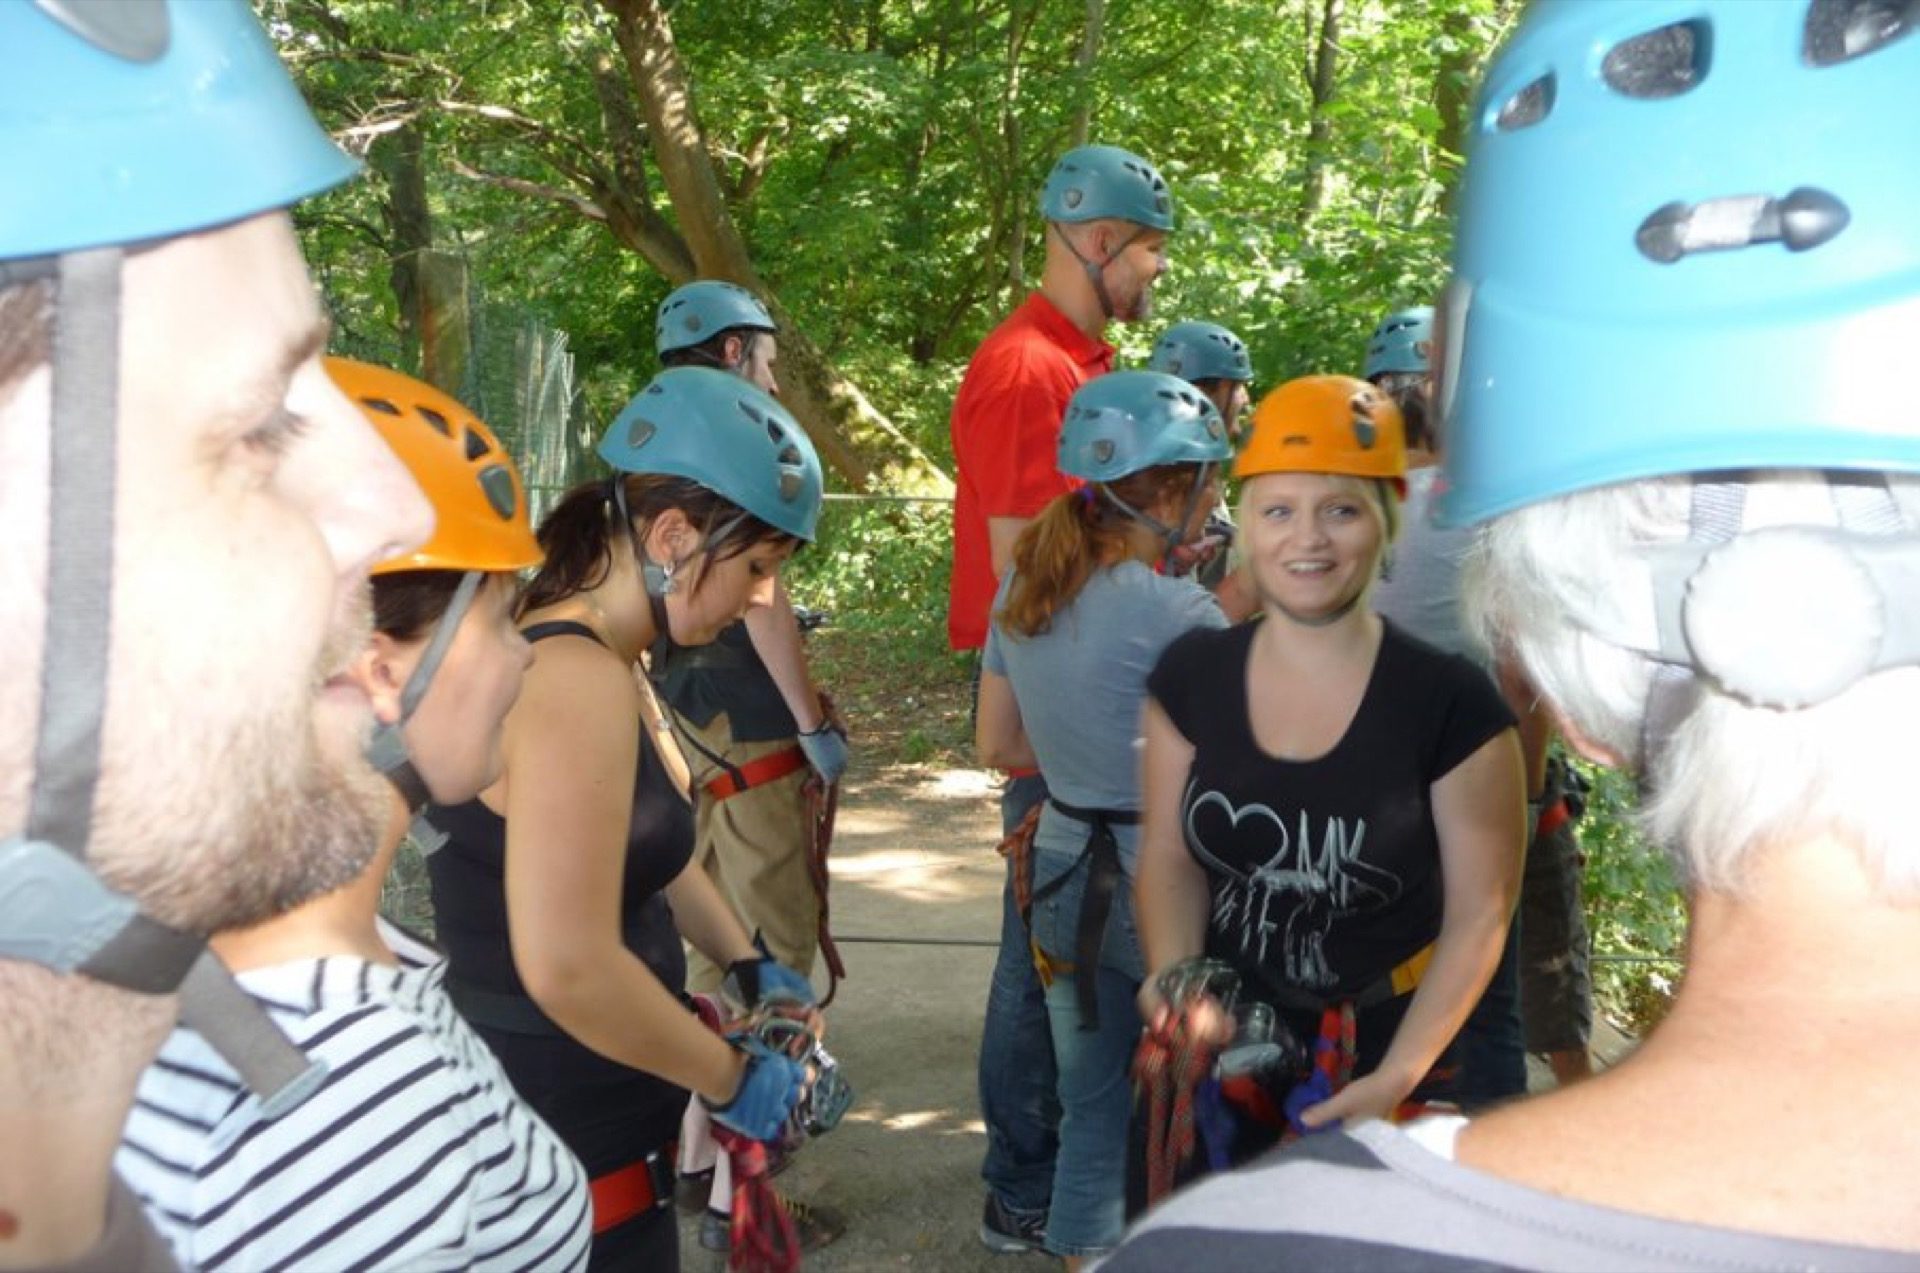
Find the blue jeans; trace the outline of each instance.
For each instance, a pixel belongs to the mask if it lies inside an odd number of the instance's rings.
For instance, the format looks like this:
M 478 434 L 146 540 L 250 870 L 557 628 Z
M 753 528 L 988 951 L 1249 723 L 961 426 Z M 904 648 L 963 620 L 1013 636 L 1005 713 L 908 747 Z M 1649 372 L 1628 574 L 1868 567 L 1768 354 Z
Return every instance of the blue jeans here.
M 1016 909 L 1010 865 L 1004 890 L 1000 946 L 989 989 L 978 1064 L 979 1097 L 988 1143 L 981 1174 L 987 1186 L 1007 1211 L 1026 1215 L 1046 1214 L 1052 1192 L 1060 1117 L 1055 1059 L 1043 992 L 1033 965 L 1026 929 Z M 1004 830 L 1010 831 L 1047 795 L 1043 777 L 1037 774 L 1009 779 L 1000 796 Z
M 1044 993 L 1057 1065 L 1061 1112 L 1058 1156 L 1052 1183 L 1052 1203 L 1046 1231 L 1046 1250 L 1061 1257 L 1101 1254 L 1118 1244 L 1125 1225 L 1125 1170 L 1132 1099 L 1128 1069 L 1143 1026 L 1136 1003 L 1142 968 L 1128 885 L 1123 885 L 1113 902 L 1098 967 L 1057 977 Z M 1088 873 L 1084 863 L 1057 891 L 1033 905 L 1033 938 L 1052 960 L 1072 965 L 1082 898 Z M 1078 854 L 1036 844 L 1036 881 L 1046 882 L 1067 872 Z M 1085 1030 L 1078 984 L 1085 975 L 1095 976 L 1099 1028 Z
M 1517 920 L 1510 924 L 1500 960 L 1486 990 L 1472 1011 L 1459 1036 L 1461 1071 L 1458 1097 L 1463 1108 L 1472 1110 L 1525 1093 L 1527 1084 L 1525 1043 L 1520 1007 L 1520 986 L 1518 952 L 1519 928 Z

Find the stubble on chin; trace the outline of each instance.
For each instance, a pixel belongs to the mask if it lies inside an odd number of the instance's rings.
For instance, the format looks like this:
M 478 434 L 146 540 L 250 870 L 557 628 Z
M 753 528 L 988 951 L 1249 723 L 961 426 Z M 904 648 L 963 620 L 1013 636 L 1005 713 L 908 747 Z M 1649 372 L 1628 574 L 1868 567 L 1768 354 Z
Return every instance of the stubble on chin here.
M 107 882 L 135 896 L 153 917 L 187 931 L 209 933 L 256 924 L 349 883 L 366 868 L 377 848 L 388 810 L 388 784 L 362 757 L 366 731 L 323 740 L 318 698 L 329 681 L 364 647 L 371 625 L 363 596 L 350 600 L 332 628 L 302 697 L 270 713 L 251 703 L 252 713 L 242 720 L 212 721 L 187 715 L 141 758 L 138 782 L 103 781 L 95 857 Z

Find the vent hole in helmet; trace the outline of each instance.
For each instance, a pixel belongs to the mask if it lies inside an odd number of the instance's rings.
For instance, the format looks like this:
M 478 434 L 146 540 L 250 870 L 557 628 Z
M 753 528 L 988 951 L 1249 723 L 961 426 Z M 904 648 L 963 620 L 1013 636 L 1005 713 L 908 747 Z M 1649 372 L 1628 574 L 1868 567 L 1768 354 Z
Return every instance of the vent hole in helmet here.
M 512 476 L 506 466 L 496 464 L 488 467 L 479 474 L 479 481 L 489 504 L 502 520 L 511 520 L 515 514 L 517 503 Z
M 1602 61 L 1602 77 L 1611 88 L 1624 96 L 1640 99 L 1660 99 L 1682 95 L 1700 85 L 1708 72 L 1710 52 L 1710 31 L 1704 20 L 1674 23 L 1637 35 L 1614 46 Z
M 1807 13 L 1803 50 L 1806 61 L 1816 67 L 1832 66 L 1873 53 L 1920 27 L 1920 0 L 1812 0 Z
M 360 402 L 367 408 L 385 415 L 399 417 L 404 413 L 395 403 L 383 398 L 363 397 Z
M 1538 124 L 1550 114 L 1554 104 L 1556 92 L 1556 78 L 1550 73 L 1538 78 L 1518 90 L 1501 107 L 1495 119 L 1496 127 L 1502 131 L 1516 131 Z
M 486 441 L 477 431 L 469 429 L 465 434 L 465 453 L 468 461 L 475 461 L 485 456 L 488 452 L 488 446 Z
M 452 426 L 445 416 L 430 407 L 422 406 L 417 408 L 421 417 L 442 434 L 450 438 L 454 436 Z

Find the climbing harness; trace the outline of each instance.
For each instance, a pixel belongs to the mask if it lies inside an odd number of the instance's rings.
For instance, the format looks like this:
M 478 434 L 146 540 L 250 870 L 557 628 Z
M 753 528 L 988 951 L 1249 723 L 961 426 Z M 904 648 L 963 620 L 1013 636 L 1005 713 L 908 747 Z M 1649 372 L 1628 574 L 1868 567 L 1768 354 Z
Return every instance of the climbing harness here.
M 1059 814 L 1088 825 L 1087 842 L 1071 866 L 1047 882 L 1029 890 L 1028 902 L 1021 915 L 1027 922 L 1031 952 L 1042 986 L 1050 986 L 1057 976 L 1074 975 L 1082 1032 L 1098 1030 L 1099 1014 L 1096 973 L 1115 894 L 1126 877 L 1113 827 L 1139 824 L 1138 811 L 1084 809 L 1049 796 L 1048 801 Z M 1031 934 L 1031 906 L 1057 892 L 1085 866 L 1088 874 L 1075 929 L 1074 963 L 1051 959 Z
M 1168 969 L 1159 979 L 1158 987 L 1170 1010 L 1160 1027 L 1149 1026 L 1137 1047 L 1132 1069 L 1137 1104 L 1146 1104 L 1146 1202 L 1153 1206 L 1173 1191 L 1182 1168 L 1193 1158 L 1198 1142 L 1196 1120 L 1200 1089 L 1210 1079 L 1221 1047 L 1201 1030 L 1195 1014 L 1209 1000 L 1231 1014 L 1241 981 L 1230 965 L 1215 959 L 1190 959 Z
M 803 1062 L 814 1074 L 807 1094 L 796 1104 L 780 1134 L 779 1148 L 792 1153 L 806 1137 L 821 1135 L 839 1125 L 855 1096 L 837 1063 L 800 1015 L 807 1006 L 770 995 L 743 1020 L 727 1022 L 722 1001 L 710 995 L 693 995 L 691 1001 L 702 1022 L 737 1046 L 747 1042 Z M 772 1186 L 770 1145 L 713 1121 L 709 1133 L 726 1156 L 731 1189 L 728 1269 L 733 1273 L 797 1273 L 802 1249 L 794 1221 Z

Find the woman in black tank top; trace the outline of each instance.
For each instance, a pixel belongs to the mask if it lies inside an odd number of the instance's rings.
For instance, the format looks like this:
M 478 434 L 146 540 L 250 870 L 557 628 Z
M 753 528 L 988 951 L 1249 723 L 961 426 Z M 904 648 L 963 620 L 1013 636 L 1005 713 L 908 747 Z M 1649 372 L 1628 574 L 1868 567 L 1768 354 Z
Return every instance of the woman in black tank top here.
M 570 490 L 539 527 L 546 560 L 522 600 L 521 620 L 535 657 L 505 730 L 503 779 L 471 803 L 429 812 L 449 840 L 430 860 L 436 913 L 452 966 L 448 986 L 524 1095 L 583 1160 L 595 1187 L 594 1267 L 677 1268 L 677 1233 L 671 1208 L 672 1147 L 689 1089 L 708 1101 L 717 1123 L 766 1139 L 804 1092 L 804 1071 L 786 1057 L 735 1049 L 685 1009 L 683 937 L 720 965 L 765 965 L 743 927 L 702 871 L 688 869 L 694 840 L 691 809 L 643 721 L 639 656 L 662 639 L 700 645 L 770 597 L 779 569 L 799 541 L 810 539 L 819 504 L 820 467 L 798 427 L 773 400 L 726 374 L 687 369 L 664 373 L 617 418 L 600 451 L 625 473 Z

